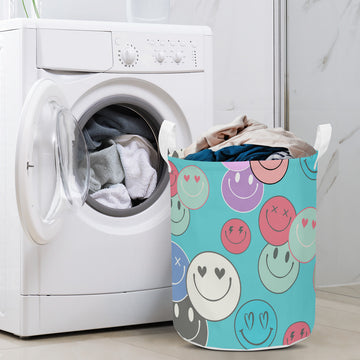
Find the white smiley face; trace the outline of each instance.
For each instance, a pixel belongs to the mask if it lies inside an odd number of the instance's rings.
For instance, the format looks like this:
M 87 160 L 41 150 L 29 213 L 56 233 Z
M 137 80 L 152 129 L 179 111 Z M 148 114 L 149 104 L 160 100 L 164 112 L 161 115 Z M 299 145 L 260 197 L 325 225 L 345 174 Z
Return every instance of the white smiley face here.
M 194 307 L 199 314 L 207 320 L 218 321 L 225 319 L 234 311 L 239 301 L 241 289 L 240 280 L 237 272 L 233 265 L 226 258 L 219 254 L 212 252 L 205 252 L 196 256 L 192 261 L 189 266 L 187 274 L 187 289 L 189 297 Z

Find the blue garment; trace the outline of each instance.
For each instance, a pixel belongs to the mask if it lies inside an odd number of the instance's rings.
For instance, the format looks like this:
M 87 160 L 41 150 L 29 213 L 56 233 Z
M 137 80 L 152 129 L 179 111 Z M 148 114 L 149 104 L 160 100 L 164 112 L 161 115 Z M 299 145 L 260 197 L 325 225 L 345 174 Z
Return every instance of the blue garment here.
M 288 149 L 281 147 L 274 147 L 258 145 L 248 144 L 244 144 L 242 145 L 238 145 L 226 147 L 219 150 L 215 152 L 209 149 L 205 149 L 193 154 L 188 155 L 185 160 L 203 161 L 216 162 L 244 161 L 257 160 L 265 160 L 271 155 L 283 151 L 288 151 Z

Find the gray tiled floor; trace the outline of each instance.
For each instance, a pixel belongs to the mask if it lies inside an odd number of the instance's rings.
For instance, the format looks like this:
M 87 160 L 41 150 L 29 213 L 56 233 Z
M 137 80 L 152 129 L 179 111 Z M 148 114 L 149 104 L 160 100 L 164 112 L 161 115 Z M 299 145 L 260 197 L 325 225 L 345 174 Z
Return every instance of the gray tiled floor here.
M 25 340 L 21 340 L 11 335 L 4 333 L 0 333 L 0 359 L 18 360 L 27 359 L 48 359 L 52 360 L 63 359 L 84 359 L 88 360 L 97 359 L 105 360 L 120 359 L 154 359 L 158 360 L 173 359 L 200 360 L 225 359 L 238 359 L 295 360 L 299 359 L 332 360 L 360 360 L 360 285 L 317 289 L 317 298 L 316 321 L 313 333 L 309 339 L 290 348 L 263 352 L 220 352 L 201 349 L 185 342 L 177 336 L 170 323 L 117 329 L 41 337 Z

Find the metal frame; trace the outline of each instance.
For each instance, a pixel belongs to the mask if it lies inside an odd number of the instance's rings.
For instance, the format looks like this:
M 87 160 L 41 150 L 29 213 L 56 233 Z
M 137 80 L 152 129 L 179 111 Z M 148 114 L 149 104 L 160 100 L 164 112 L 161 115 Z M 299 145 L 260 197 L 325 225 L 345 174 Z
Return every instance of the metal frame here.
M 274 37 L 273 41 L 274 49 L 274 125 L 283 127 L 287 130 L 289 128 L 288 109 L 287 82 L 287 26 L 287 0 L 273 0 L 273 9 Z

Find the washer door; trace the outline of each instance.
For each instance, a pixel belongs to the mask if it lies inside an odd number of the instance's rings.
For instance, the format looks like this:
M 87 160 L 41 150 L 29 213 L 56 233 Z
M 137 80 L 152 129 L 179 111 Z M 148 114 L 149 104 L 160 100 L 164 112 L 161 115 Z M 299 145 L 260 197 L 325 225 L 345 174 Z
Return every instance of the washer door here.
M 88 193 L 90 168 L 89 163 L 89 156 L 84 138 L 76 120 L 68 109 L 65 96 L 54 82 L 48 79 L 37 82 L 26 99 L 22 112 L 20 129 L 17 147 L 17 165 L 16 179 L 18 202 L 22 222 L 25 229 L 36 243 L 41 244 L 48 243 L 57 233 L 63 222 L 64 218 L 72 214 L 84 204 Z

